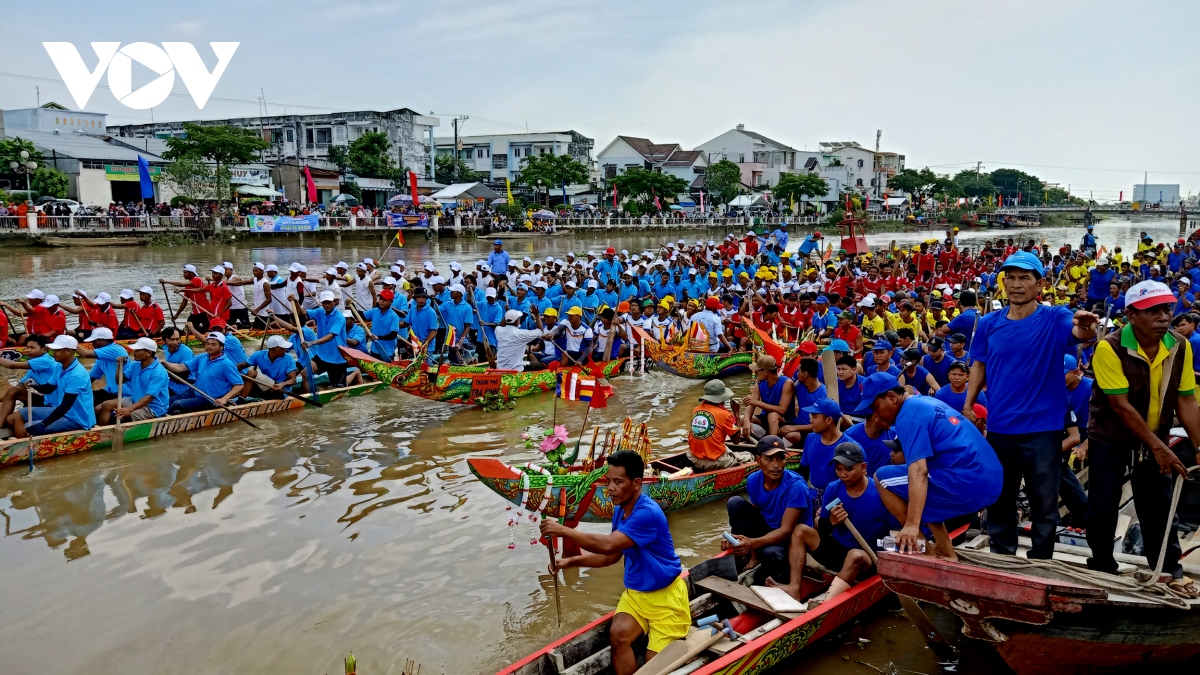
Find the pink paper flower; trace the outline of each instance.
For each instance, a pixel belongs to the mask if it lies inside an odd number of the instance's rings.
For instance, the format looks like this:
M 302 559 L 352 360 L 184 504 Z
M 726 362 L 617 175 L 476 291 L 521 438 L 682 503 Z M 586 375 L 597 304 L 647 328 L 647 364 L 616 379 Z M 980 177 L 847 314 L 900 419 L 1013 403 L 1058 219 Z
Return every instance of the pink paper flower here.
M 551 434 L 547 435 L 540 445 L 541 451 L 547 453 L 554 450 L 564 443 L 568 440 L 568 433 L 566 427 L 562 425 L 556 425 Z

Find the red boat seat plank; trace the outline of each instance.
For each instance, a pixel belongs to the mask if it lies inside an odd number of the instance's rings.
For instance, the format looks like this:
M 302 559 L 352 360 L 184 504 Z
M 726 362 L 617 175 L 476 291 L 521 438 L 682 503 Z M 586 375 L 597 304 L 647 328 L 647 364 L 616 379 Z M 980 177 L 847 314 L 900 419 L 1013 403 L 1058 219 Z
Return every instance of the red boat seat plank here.
M 879 556 L 879 572 L 890 588 L 893 581 L 902 581 L 966 596 L 984 598 L 1029 608 L 1050 609 L 1052 594 L 1058 600 L 1073 598 L 1084 600 L 1091 598 L 1105 598 L 1108 594 L 1102 589 L 1034 576 L 1014 574 L 920 555 L 907 555 L 891 552 L 882 552 Z

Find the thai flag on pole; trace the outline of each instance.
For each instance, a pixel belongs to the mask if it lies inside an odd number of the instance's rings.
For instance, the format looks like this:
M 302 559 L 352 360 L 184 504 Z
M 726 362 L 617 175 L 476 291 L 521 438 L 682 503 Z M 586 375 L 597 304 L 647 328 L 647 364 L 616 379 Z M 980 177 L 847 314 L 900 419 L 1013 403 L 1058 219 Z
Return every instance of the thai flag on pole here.
M 596 379 L 584 376 L 578 371 L 573 370 L 566 373 L 557 373 L 556 378 L 556 396 L 564 400 L 577 401 L 591 401 L 597 385 Z

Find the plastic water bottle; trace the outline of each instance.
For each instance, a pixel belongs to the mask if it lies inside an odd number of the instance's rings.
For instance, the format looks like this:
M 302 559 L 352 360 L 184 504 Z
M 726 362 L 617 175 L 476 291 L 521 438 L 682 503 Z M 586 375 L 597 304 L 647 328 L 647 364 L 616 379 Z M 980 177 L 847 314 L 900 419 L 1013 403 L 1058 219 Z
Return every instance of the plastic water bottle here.
M 883 551 L 895 552 L 898 550 L 896 540 L 893 536 L 889 535 L 881 539 L 877 540 L 877 544 Z M 921 539 L 917 539 L 917 552 L 921 553 L 925 553 L 925 540 Z

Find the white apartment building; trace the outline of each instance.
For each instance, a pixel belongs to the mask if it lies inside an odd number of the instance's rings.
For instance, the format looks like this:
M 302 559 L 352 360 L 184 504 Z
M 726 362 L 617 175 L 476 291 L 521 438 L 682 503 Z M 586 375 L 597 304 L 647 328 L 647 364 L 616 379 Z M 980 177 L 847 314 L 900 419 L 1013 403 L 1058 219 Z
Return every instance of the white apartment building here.
M 742 172 L 742 183 L 750 187 L 771 186 L 778 184 L 780 173 L 800 171 L 803 165 L 803 154 L 791 147 L 755 132 L 746 130 L 742 123 L 736 127 L 696 147 L 696 150 L 702 151 L 710 164 L 724 159 L 737 163 Z
M 541 154 L 570 155 L 591 169 L 594 141 L 573 130 L 558 132 L 459 136 L 458 156 L 473 170 L 486 173 L 492 182 L 503 182 L 506 178 L 515 182 L 525 158 Z M 435 138 L 437 155 L 452 155 L 455 151 L 453 136 Z
M 705 170 L 709 164 L 703 152 L 698 150 L 691 151 L 683 150 L 679 143 L 656 144 L 645 138 L 629 136 L 618 136 L 596 155 L 596 161 L 602 179 L 610 179 L 630 168 L 639 168 L 671 174 L 688 182 L 692 189 L 703 187 Z

